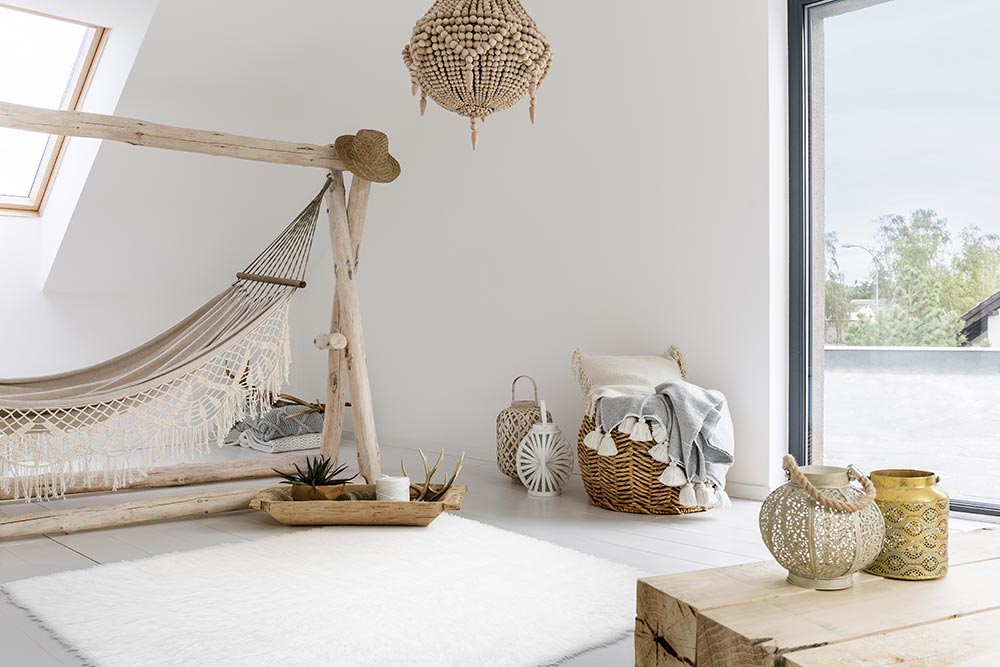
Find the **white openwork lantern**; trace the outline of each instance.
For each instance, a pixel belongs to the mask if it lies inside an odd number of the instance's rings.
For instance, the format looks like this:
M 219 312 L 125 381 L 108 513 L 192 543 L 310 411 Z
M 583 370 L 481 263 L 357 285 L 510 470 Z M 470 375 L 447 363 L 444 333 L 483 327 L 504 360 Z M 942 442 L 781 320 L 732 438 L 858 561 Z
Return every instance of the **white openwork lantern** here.
M 560 495 L 573 470 L 573 451 L 555 423 L 548 422 L 545 402 L 541 401 L 540 409 L 542 422 L 533 425 L 518 447 L 516 455 L 516 465 L 518 476 L 531 496 L 547 497 Z
M 875 489 L 870 480 L 854 467 L 805 466 L 800 469 L 790 455 L 786 455 L 783 464 L 789 476 L 789 482 L 773 491 L 765 500 L 761 508 L 759 520 L 762 538 L 775 559 L 788 570 L 788 583 L 819 590 L 839 590 L 853 585 L 853 574 L 869 565 L 881 551 L 885 532 L 884 518 L 875 503 Z M 862 488 L 852 486 L 851 480 L 860 482 Z

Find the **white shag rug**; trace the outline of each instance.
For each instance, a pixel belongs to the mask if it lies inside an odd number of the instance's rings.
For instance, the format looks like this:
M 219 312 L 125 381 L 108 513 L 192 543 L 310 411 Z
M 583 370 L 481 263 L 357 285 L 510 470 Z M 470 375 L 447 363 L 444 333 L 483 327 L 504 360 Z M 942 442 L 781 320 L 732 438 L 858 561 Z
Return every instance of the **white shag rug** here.
M 28 612 L 89 665 L 100 667 L 271 667 L 275 665 L 354 666 L 542 666 L 625 637 L 633 630 L 637 570 L 518 534 L 446 514 L 427 527 L 338 527 L 310 529 L 277 537 L 100 566 L 9 583 L 2 588 L 11 601 Z

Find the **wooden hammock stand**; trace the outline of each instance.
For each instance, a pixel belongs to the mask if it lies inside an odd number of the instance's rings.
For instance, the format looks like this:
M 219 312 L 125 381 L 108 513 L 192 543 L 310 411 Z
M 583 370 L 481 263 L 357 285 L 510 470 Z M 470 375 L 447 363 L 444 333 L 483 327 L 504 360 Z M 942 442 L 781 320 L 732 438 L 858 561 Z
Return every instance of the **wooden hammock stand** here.
M 357 265 L 371 182 L 353 173 L 348 198 L 342 173 L 348 170 L 333 147 L 255 138 L 210 131 L 180 128 L 120 117 L 72 111 L 51 110 L 0 102 L 0 127 L 73 137 L 105 139 L 141 146 L 272 163 L 321 168 L 331 172 L 332 184 L 326 194 L 336 282 L 329 333 L 317 335 L 316 346 L 328 351 L 328 376 L 321 452 L 335 461 L 339 459 L 347 385 L 350 391 L 360 474 L 371 483 L 380 475 L 381 466 L 366 359 L 358 290 Z M 146 500 L 86 509 L 33 512 L 5 518 L 0 507 L 0 539 L 58 532 L 70 532 L 156 520 L 247 509 L 258 489 Z M 144 478 L 122 489 L 143 489 L 275 476 L 272 468 L 288 472 L 305 460 L 306 455 L 289 455 L 274 459 L 179 465 L 155 468 Z M 75 480 L 66 490 L 67 494 L 112 490 Z M 11 497 L 0 495 L 0 502 Z

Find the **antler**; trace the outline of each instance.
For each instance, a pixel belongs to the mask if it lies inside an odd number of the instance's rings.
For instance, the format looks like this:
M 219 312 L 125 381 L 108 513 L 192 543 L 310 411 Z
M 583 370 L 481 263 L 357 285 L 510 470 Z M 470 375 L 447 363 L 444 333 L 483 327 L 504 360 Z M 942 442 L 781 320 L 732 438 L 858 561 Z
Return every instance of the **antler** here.
M 415 500 L 431 502 L 439 500 L 449 491 L 462 468 L 464 460 L 465 452 L 462 453 L 456 465 L 455 471 L 442 487 L 436 490 L 432 488 L 432 480 L 444 459 L 445 453 L 443 449 L 440 453 L 436 462 L 433 467 L 428 468 L 428 460 L 422 449 L 418 449 L 423 465 L 425 473 L 425 481 L 421 484 L 411 484 L 410 488 L 416 495 Z M 402 475 L 410 477 L 405 467 L 405 462 L 401 460 Z

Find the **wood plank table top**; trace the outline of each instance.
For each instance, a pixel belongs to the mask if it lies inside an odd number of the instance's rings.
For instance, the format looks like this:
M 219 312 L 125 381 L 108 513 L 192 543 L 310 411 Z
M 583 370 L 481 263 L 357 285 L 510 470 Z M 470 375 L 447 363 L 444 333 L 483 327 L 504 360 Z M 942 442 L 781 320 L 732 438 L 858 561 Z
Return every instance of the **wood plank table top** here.
M 978 530 L 950 535 L 949 574 L 939 580 L 914 582 L 891 580 L 859 572 L 852 588 L 840 591 L 814 591 L 786 583 L 786 572 L 773 561 L 647 578 L 637 583 L 636 664 L 645 667 L 971 667 L 1000 667 L 1000 528 Z

